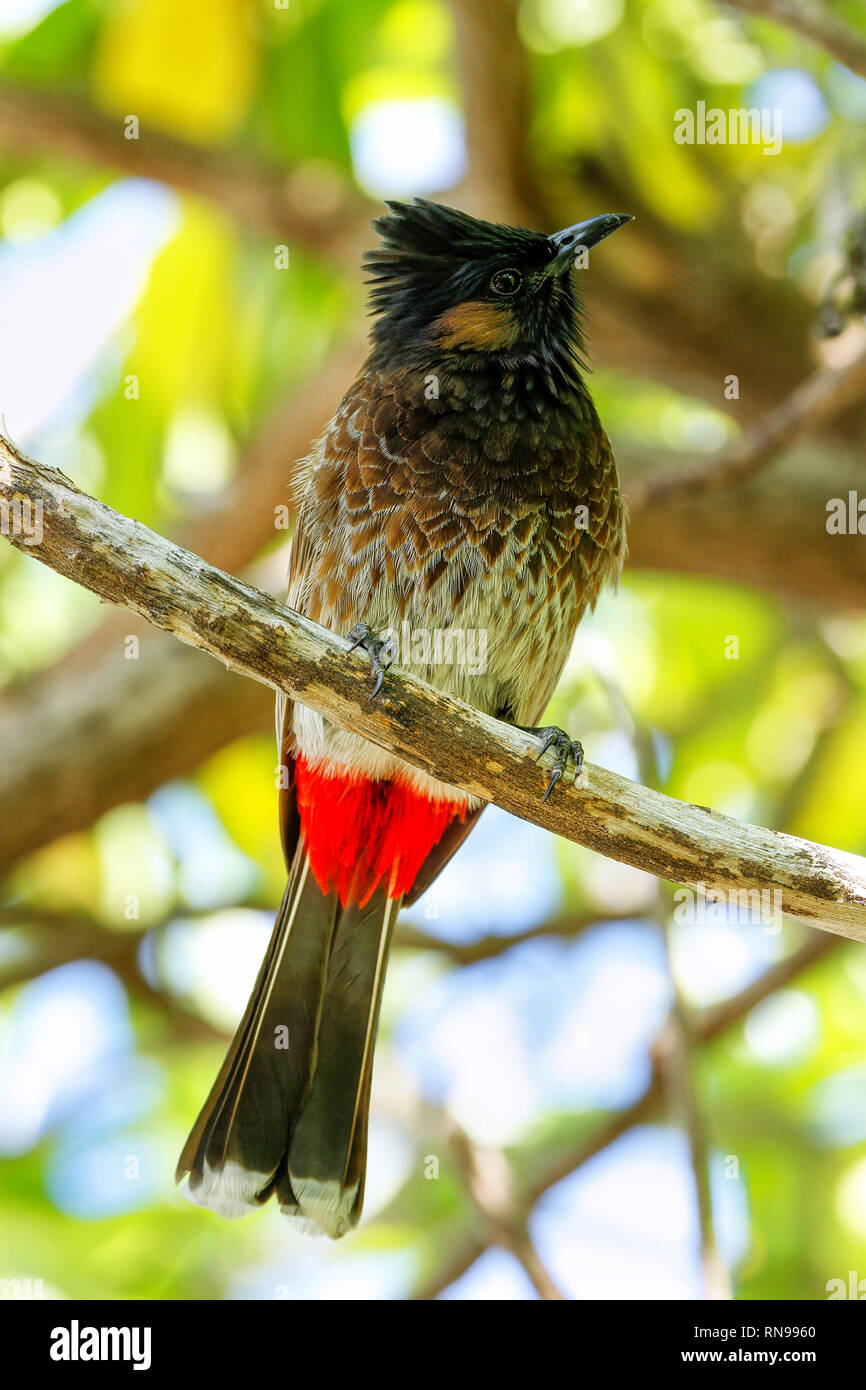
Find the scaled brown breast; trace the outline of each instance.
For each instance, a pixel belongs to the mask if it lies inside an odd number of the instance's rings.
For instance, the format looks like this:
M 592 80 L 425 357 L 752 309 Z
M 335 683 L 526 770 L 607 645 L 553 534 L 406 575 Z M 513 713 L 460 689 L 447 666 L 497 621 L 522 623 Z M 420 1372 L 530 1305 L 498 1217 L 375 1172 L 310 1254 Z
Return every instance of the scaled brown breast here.
M 593 604 L 603 581 L 620 570 L 624 548 L 623 506 L 611 450 L 588 396 L 576 408 L 551 406 L 541 393 L 526 402 L 526 380 L 499 380 L 493 389 L 484 380 L 403 370 L 386 375 L 373 372 L 361 376 L 346 395 L 302 478 L 299 525 L 292 552 L 290 592 L 310 617 L 344 631 L 363 615 L 363 595 L 387 584 L 398 614 L 404 615 L 413 599 L 447 586 L 449 608 L 456 614 L 473 585 L 493 576 L 504 603 L 519 592 L 537 620 L 548 607 L 552 623 L 564 614 L 563 593 L 569 590 L 570 639 L 583 611 Z

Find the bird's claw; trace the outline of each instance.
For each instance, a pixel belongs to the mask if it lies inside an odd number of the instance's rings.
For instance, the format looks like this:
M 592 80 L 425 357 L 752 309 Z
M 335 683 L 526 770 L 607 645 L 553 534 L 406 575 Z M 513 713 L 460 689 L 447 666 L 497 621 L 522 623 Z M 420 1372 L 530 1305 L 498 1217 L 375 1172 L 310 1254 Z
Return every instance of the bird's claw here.
M 561 779 L 570 758 L 574 761 L 574 774 L 575 780 L 580 776 L 584 758 L 584 751 L 581 743 L 577 740 L 572 740 L 564 730 L 556 725 L 543 728 L 535 728 L 526 731 L 540 736 L 542 742 L 536 760 L 537 762 L 550 747 L 555 746 L 557 756 L 542 801 L 546 802 L 556 784 Z
M 365 622 L 358 622 L 347 635 L 351 645 L 349 650 L 353 651 L 360 647 L 366 652 L 370 660 L 370 668 L 375 678 L 374 687 L 369 697 L 370 701 L 375 699 L 381 691 L 385 673 L 394 660 L 390 642 L 379 640 Z

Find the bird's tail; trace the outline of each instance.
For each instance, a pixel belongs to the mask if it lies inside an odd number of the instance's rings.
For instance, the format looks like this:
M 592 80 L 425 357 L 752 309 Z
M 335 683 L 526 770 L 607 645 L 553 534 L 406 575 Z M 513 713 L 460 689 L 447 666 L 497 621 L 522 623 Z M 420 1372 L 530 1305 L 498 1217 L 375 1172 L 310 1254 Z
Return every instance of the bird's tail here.
M 323 891 L 313 875 L 302 838 L 297 850 L 269 947 L 246 1010 L 215 1083 L 182 1152 L 177 1171 L 178 1182 L 187 1172 L 192 1199 L 228 1218 L 244 1215 L 276 1193 L 281 1208 L 307 1229 L 338 1238 L 357 1224 L 363 1203 L 368 1119 L 374 1045 L 391 936 L 400 903 L 379 886 L 363 907 L 351 902 L 343 908 L 336 891 Z

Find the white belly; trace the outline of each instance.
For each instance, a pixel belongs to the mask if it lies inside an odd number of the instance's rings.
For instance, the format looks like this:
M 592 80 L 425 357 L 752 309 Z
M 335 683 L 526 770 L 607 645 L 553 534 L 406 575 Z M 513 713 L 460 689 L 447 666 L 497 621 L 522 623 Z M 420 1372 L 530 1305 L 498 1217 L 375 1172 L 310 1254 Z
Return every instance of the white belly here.
M 571 585 L 552 595 L 548 583 L 542 592 L 534 593 L 524 577 L 519 586 L 502 577 L 519 572 L 521 556 L 507 554 L 491 574 L 484 570 L 476 553 L 467 548 L 465 563 L 477 567 L 454 616 L 449 575 L 461 572 L 456 564 L 428 594 L 419 585 L 411 594 L 404 613 L 394 613 L 392 588 L 384 584 L 364 603 L 359 595 L 354 621 L 362 620 L 383 640 L 389 641 L 394 663 L 423 680 L 491 715 L 508 708 L 515 723 L 529 725 L 539 720 L 566 660 L 577 618 L 577 596 Z M 335 728 L 305 706 L 295 704 L 293 728 L 298 752 L 311 764 L 327 763 L 337 773 L 353 773 L 363 777 L 403 781 L 432 797 L 477 803 L 465 793 L 442 783 L 355 734 Z

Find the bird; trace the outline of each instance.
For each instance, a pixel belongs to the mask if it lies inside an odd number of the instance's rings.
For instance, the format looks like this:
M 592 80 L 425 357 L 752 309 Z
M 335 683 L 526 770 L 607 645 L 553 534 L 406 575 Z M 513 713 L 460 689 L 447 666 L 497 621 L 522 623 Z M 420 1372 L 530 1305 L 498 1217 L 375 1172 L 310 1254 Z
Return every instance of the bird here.
M 295 527 L 290 546 L 288 605 L 366 652 L 373 697 L 379 698 L 391 662 L 538 739 L 538 757 L 552 746 L 556 758 L 543 796 L 551 795 L 569 765 L 580 775 L 583 747 L 558 726 L 539 726 L 570 650 L 577 626 L 607 582 L 616 583 L 625 557 L 625 511 L 614 456 L 586 383 L 585 311 L 578 285 L 593 247 L 632 219 L 626 214 L 601 214 L 552 234 L 492 223 L 428 199 L 391 200 L 372 224 L 380 242 L 365 257 L 372 319 L 369 357 L 295 477 Z M 303 1231 L 339 1239 L 356 1226 L 363 1207 L 373 1054 L 390 945 L 397 914 L 428 888 L 477 822 L 484 804 L 282 695 L 277 702 L 280 826 L 288 879 L 266 955 L 228 1054 L 180 1156 L 177 1173 L 192 1200 L 228 1219 L 244 1215 L 271 1199 Z

